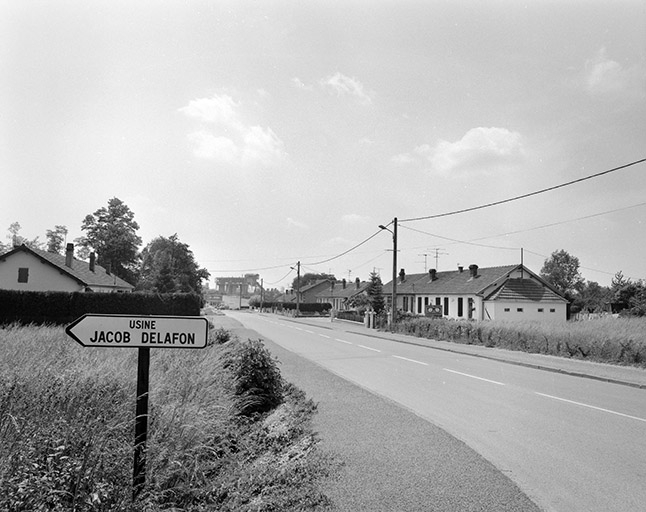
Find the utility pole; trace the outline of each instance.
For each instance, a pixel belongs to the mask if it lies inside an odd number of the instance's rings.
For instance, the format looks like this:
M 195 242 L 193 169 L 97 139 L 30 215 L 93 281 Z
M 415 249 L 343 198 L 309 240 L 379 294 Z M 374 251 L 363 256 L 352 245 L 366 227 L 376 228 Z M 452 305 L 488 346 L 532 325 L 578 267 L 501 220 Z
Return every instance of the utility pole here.
M 299 260 L 297 263 L 297 293 L 296 300 L 297 304 L 296 309 L 296 316 L 300 316 L 300 265 L 301 265 Z
M 397 276 L 397 223 L 398 225 L 397 216 L 392 221 L 393 227 L 392 231 L 385 226 L 381 225 L 377 226 L 381 229 L 391 232 L 393 236 L 393 253 L 392 284 L 391 311 L 391 315 L 390 319 L 391 325 L 391 331 L 394 327 L 397 313 L 396 306 L 396 298 Z

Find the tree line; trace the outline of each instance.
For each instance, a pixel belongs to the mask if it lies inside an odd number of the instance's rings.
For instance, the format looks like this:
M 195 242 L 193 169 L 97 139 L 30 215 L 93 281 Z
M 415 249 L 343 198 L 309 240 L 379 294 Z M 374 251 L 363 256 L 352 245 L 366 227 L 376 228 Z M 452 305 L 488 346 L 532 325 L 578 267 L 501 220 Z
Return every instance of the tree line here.
M 136 234 L 140 227 L 134 218 L 134 214 L 124 202 L 115 197 L 108 201 L 107 207 L 101 207 L 91 214 L 86 215 L 81 224 L 82 236 L 73 240 L 76 250 L 76 255 L 79 259 L 87 260 L 92 252 L 96 253 L 97 264 L 111 269 L 112 273 L 134 285 L 136 290 L 163 293 L 200 293 L 202 288 L 202 280 L 208 280 L 210 276 L 208 270 L 199 267 L 188 245 L 181 242 L 176 234 L 156 237 L 139 252 L 143 240 Z M 31 240 L 20 235 L 21 227 L 17 221 L 9 226 L 7 238 L 10 242 L 5 244 L 0 241 L 0 254 L 7 252 L 16 246 L 23 244 L 33 248 L 63 255 L 66 249 L 68 229 L 63 225 L 55 225 L 53 229 L 46 231 L 46 242 L 41 242 L 38 237 Z
M 621 271 L 616 272 L 609 286 L 601 286 L 597 282 L 584 280 L 579 271 L 580 265 L 578 258 L 561 249 L 552 253 L 550 257 L 546 259 L 540 273 L 542 277 L 550 283 L 570 301 L 570 313 L 619 313 L 626 316 L 646 316 L 646 281 L 642 279 L 635 280 L 625 277 Z

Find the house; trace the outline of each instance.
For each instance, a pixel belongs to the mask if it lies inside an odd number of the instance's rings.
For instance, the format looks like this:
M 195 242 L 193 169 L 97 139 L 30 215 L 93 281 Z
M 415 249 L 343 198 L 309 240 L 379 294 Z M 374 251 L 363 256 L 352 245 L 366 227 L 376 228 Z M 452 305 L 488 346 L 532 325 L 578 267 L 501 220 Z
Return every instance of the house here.
M 277 302 L 310 303 L 317 303 L 317 294 L 325 288 L 330 286 L 330 282 L 327 280 L 319 280 L 315 282 L 301 287 L 299 291 L 295 290 L 288 290 L 277 298 Z
M 134 286 L 111 273 L 110 269 L 96 264 L 95 253 L 91 253 L 89 262 L 79 260 L 73 257 L 74 245 L 69 243 L 66 248 L 66 255 L 62 255 L 31 248 L 23 244 L 4 254 L 0 255 L 0 289 L 32 291 L 98 292 L 133 292 Z
M 396 304 L 397 310 L 418 315 L 431 315 L 432 306 L 437 306 L 443 317 L 452 319 L 499 320 L 565 321 L 567 317 L 567 308 L 568 302 L 553 286 L 521 264 L 483 268 L 471 264 L 467 270 L 461 267 L 454 271 L 437 272 L 432 268 L 428 273 L 407 275 L 403 268 L 400 273 L 396 288 Z M 384 295 L 390 303 L 392 293 L 392 281 L 383 286 Z
M 341 282 L 329 281 L 329 286 L 316 295 L 316 302 L 323 303 L 330 303 L 335 310 L 342 311 L 351 309 L 349 305 L 350 300 L 355 297 L 364 293 L 369 283 L 367 282 L 362 282 L 357 277 L 353 285 L 349 285 L 344 278 Z

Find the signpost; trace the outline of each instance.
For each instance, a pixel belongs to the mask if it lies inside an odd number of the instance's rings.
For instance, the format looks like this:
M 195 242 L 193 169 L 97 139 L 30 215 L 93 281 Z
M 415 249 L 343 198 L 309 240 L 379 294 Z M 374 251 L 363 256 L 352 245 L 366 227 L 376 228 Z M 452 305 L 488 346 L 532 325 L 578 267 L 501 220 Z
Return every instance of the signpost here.
M 133 476 L 133 497 L 137 496 L 145 483 L 146 446 L 147 438 L 150 348 L 200 349 L 207 347 L 208 331 L 208 321 L 205 317 L 104 315 L 86 314 L 67 326 L 66 333 L 81 345 L 87 347 L 138 348 L 138 358 Z

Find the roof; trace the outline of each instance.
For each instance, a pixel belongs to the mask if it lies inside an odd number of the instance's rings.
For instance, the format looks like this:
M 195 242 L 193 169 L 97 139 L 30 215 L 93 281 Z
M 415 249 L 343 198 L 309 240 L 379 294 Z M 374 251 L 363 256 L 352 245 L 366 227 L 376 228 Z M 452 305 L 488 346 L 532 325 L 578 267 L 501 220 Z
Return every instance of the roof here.
M 0 256 L 0 261 L 4 260 L 8 257 L 18 252 L 25 252 L 30 253 L 42 261 L 48 263 L 84 286 L 96 286 L 118 288 L 132 289 L 135 287 L 114 274 L 108 274 L 105 268 L 99 265 L 95 265 L 95 272 L 91 271 L 87 262 L 72 257 L 72 264 L 71 268 L 66 265 L 66 257 L 59 254 L 32 248 L 24 245 L 15 248 L 11 251 Z
M 515 302 L 566 302 L 566 299 L 555 293 L 552 290 L 538 282 L 528 279 L 509 279 L 497 290 L 492 293 L 486 300 L 493 300 Z
M 336 282 L 328 287 L 327 287 L 317 294 L 317 297 L 322 298 L 349 298 L 365 291 L 369 283 L 367 282 L 361 282 L 358 288 L 355 283 L 348 283 L 344 286 L 342 282 L 340 283 Z
M 515 269 L 520 268 L 518 264 L 503 266 L 478 268 L 476 277 L 472 277 L 470 269 L 436 272 L 436 280 L 431 280 L 430 273 L 406 275 L 404 282 L 397 282 L 397 294 L 463 294 L 480 294 L 488 287 L 500 280 L 508 278 Z M 392 281 L 383 286 L 384 296 L 392 292 Z

